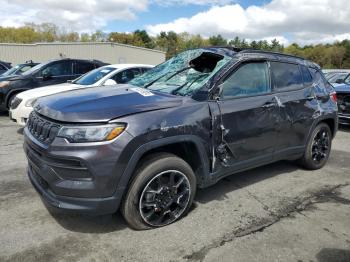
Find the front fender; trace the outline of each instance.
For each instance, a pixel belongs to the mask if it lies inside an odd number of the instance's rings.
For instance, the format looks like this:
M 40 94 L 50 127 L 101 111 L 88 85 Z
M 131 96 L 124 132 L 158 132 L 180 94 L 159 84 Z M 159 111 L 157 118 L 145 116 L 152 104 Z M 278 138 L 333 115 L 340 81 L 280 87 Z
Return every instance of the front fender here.
M 138 147 L 132 155 L 117 185 L 116 194 L 124 194 L 132 178 L 134 170 L 142 157 L 148 152 L 153 149 L 174 144 L 185 142 L 189 142 L 194 144 L 199 154 L 199 158 L 201 162 L 201 170 L 200 174 L 199 181 L 206 181 L 209 177 L 209 160 L 207 155 L 205 149 L 202 139 L 194 135 L 180 135 L 178 136 L 168 137 L 149 142 Z

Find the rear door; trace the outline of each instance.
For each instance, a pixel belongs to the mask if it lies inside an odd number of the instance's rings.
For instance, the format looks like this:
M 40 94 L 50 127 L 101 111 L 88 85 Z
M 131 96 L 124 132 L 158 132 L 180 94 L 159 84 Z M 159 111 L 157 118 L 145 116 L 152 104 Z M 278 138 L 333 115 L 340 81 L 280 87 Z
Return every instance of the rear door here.
M 74 65 L 73 69 L 74 75 L 72 78 L 73 79 L 77 78 L 86 73 L 91 71 L 96 68 L 96 66 L 95 64 L 91 62 L 85 61 L 76 60 L 75 62 L 74 60 Z
M 53 85 L 67 82 L 67 81 L 72 79 L 73 71 L 73 62 L 70 60 L 61 60 L 63 61 L 58 61 L 51 63 L 41 70 L 35 75 L 35 84 L 37 87 L 44 86 Z
M 297 153 L 302 150 L 309 130 L 313 123 L 313 118 L 318 106 L 313 87 L 312 78 L 310 73 L 306 67 L 295 63 L 272 61 L 271 64 L 271 69 L 273 86 L 276 97 L 280 100 L 281 120 L 280 127 L 276 149 L 276 156 L 282 155 L 285 152 L 292 153 L 293 149 Z
M 214 117 L 217 128 L 214 127 L 215 147 L 216 158 L 220 160 L 223 165 L 230 167 L 230 170 L 238 170 L 271 161 L 273 156 L 279 121 L 279 109 L 278 102 L 272 93 L 270 76 L 269 71 L 269 65 L 267 61 L 253 61 L 243 63 L 226 78 L 221 85 L 222 93 L 219 101 L 216 103 L 219 108 L 219 116 Z M 210 106 L 215 108 L 214 101 Z

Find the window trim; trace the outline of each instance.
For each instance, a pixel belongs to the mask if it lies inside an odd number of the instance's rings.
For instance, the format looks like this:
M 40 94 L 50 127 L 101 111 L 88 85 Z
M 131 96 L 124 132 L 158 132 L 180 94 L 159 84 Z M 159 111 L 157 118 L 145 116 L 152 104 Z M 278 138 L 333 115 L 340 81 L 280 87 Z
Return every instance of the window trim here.
M 268 96 L 273 94 L 272 83 L 272 78 L 269 59 L 265 58 L 261 58 L 251 59 L 251 58 L 247 60 L 242 60 L 237 63 L 222 76 L 214 87 L 213 90 L 217 89 L 221 85 L 232 75 L 240 68 L 244 65 L 246 64 L 253 63 L 266 63 L 268 71 L 269 84 L 271 92 L 264 93 L 253 95 L 249 95 L 241 96 L 226 98 L 220 96 L 219 101 L 227 101 L 245 98 L 259 97 L 264 96 Z M 213 101 L 212 99 L 208 99 L 208 101 Z

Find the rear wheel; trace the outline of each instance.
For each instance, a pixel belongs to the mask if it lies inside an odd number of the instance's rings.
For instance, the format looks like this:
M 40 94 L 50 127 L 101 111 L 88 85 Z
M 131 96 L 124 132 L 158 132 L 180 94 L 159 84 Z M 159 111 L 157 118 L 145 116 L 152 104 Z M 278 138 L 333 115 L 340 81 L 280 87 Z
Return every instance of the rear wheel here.
M 322 168 L 326 163 L 329 157 L 331 151 L 332 139 L 332 134 L 330 129 L 328 125 L 324 123 L 321 123 L 315 128 L 310 137 L 304 154 L 302 158 L 299 161 L 303 167 L 308 168 L 306 169 L 314 170 Z
M 133 228 L 139 230 L 165 226 L 176 221 L 187 213 L 192 204 L 196 189 L 196 179 L 192 169 L 184 160 L 172 154 L 163 153 L 154 155 L 148 158 L 143 163 L 137 170 L 135 177 L 130 186 L 124 200 L 121 210 L 124 217 L 128 224 Z

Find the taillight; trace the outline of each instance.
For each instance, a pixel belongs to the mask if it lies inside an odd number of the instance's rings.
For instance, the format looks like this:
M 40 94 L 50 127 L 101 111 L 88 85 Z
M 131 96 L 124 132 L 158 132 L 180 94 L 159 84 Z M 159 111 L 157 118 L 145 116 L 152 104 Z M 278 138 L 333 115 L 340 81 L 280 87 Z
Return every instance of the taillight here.
M 331 94 L 330 92 L 330 98 L 331 98 L 333 102 L 337 102 L 337 97 L 336 92 L 332 92 Z

